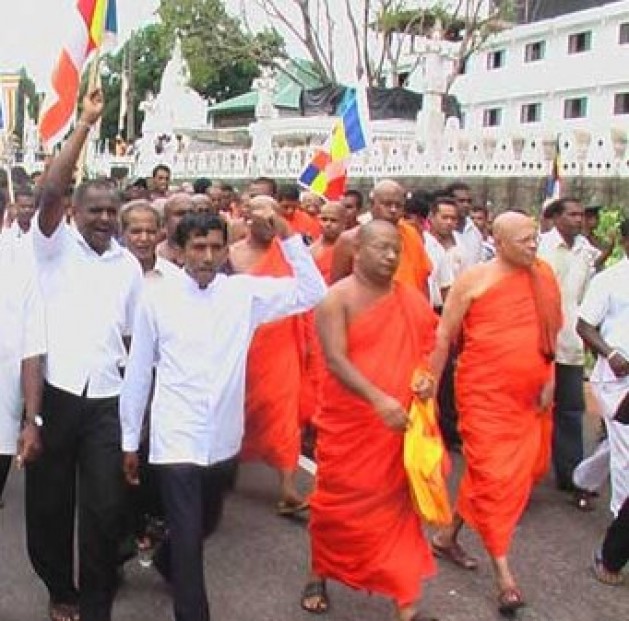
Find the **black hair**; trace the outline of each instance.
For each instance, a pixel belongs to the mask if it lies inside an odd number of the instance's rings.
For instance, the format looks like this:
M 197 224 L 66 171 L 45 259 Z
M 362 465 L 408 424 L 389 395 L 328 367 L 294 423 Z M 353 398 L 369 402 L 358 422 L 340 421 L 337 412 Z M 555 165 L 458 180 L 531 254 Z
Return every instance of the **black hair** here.
M 34 197 L 34 192 L 33 188 L 29 185 L 19 185 L 14 190 L 14 197 L 17 201 L 17 197 L 22 196 L 32 198 Z
M 417 189 L 410 194 L 406 200 L 405 209 L 406 214 L 411 215 L 418 215 L 423 218 L 427 218 L 429 214 L 434 197 L 433 193 L 421 189 Z
M 177 226 L 174 236 L 174 240 L 177 245 L 182 248 L 185 246 L 189 239 L 196 236 L 206 236 L 211 230 L 219 230 L 222 234 L 224 244 L 227 245 L 228 241 L 228 225 L 221 217 L 204 212 L 188 212 L 181 220 Z
M 487 217 L 489 217 L 489 210 L 486 205 L 478 204 L 480 205 L 475 205 L 471 207 L 471 212 L 481 212 Z M 516 210 L 511 210 L 514 211 Z
M 430 207 L 430 213 L 434 214 L 438 213 L 438 209 L 440 205 L 447 205 L 457 208 L 457 203 L 450 195 L 438 194 L 433 197 L 433 200 Z
M 277 182 L 273 178 L 261 176 L 253 180 L 250 185 L 261 184 L 266 184 L 269 186 L 272 196 L 276 197 L 278 193 L 278 189 Z
M 235 192 L 234 187 L 230 184 L 223 182 L 222 181 L 219 185 L 220 189 L 225 192 L 229 192 L 233 193 Z
M 146 179 L 142 177 L 140 177 L 132 183 L 129 187 L 135 187 L 140 188 L 144 190 L 148 190 L 148 184 Z
M 445 187 L 443 193 L 448 196 L 453 197 L 456 191 L 470 191 L 470 186 L 463 182 L 459 181 L 456 181 L 451 183 Z
M 553 218 L 562 215 L 565 211 L 569 203 L 580 203 L 580 201 L 573 197 L 562 197 L 564 198 L 557 199 L 553 201 L 545 208 L 543 213 L 544 217 L 549 218 Z
M 211 180 L 205 177 L 201 177 L 194 180 L 193 185 L 193 190 L 195 194 L 205 194 L 207 190 L 212 184 Z
M 620 234 L 623 239 L 629 238 L 629 218 L 626 218 L 620 223 L 619 228 Z
M 284 185 L 280 187 L 277 196 L 277 200 L 280 201 L 285 200 L 298 202 L 300 199 L 300 194 L 301 194 L 299 186 L 293 184 L 291 185 Z
M 159 171 L 164 171 L 171 175 L 171 170 L 167 165 L 163 164 L 158 164 L 153 168 L 152 175 L 153 179 Z
M 76 206 L 83 206 L 87 194 L 91 189 L 100 190 L 105 190 L 109 192 L 116 203 L 120 204 L 121 200 L 120 194 L 111 180 L 107 178 L 100 178 L 98 179 L 91 179 L 82 182 L 75 188 L 73 196 L 73 204 Z
M 345 192 L 344 197 L 356 197 L 357 207 L 359 211 L 363 208 L 364 202 L 363 194 L 358 190 L 354 189 L 350 189 Z

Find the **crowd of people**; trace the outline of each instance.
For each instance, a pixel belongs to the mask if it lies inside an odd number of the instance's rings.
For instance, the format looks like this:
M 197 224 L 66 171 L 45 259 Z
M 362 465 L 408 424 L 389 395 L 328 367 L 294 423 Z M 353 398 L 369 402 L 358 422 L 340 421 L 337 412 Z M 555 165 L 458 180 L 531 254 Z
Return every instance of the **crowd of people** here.
M 618 228 L 624 259 L 606 268 L 612 250 L 596 238 L 581 201 L 566 196 L 545 206 L 541 228 L 533 217 L 514 209 L 495 214 L 474 203 L 470 187 L 459 181 L 438 192 L 412 191 L 392 180 L 376 182 L 366 202 L 359 190 L 350 190 L 336 203 L 266 177 L 254 179 L 242 193 L 202 178 L 173 188 L 167 165 L 120 191 L 109 178 L 74 183 L 75 166 L 90 130 L 103 114 L 102 93 L 98 89 L 86 94 L 77 126 L 35 187 L 16 187 L 11 221 L 0 236 L 0 279 L 6 284 L 0 307 L 3 393 L 0 412 L 0 492 L 13 460 L 25 470 L 25 508 L 28 558 L 48 593 L 51 621 L 110 621 L 121 566 L 138 551 L 152 554 L 153 567 L 171 584 L 176 621 L 209 621 L 202 543 L 219 525 L 225 494 L 233 488 L 240 461 L 262 461 L 278 472 L 277 514 L 308 516 L 312 563 L 299 603 L 316 615 L 329 610 L 328 579 L 391 599 L 399 621 L 428 621 L 419 610 L 422 579 L 436 572 L 435 556 L 473 572 L 479 562 L 462 547 L 457 536 L 465 525 L 477 531 L 493 564 L 499 612 L 511 615 L 526 603 L 509 563 L 510 544 L 533 489 L 552 463 L 557 489 L 572 496 L 576 509 L 589 510 L 596 490 L 574 477 L 590 467 L 584 455 L 584 368 L 586 347 L 597 357 L 590 379 L 604 422 L 613 521 L 591 563 L 595 578 L 609 585 L 620 584 L 629 547 L 629 219 Z M 452 523 L 427 537 L 411 497 L 402 457 L 411 399 L 436 401 L 442 437 L 448 449 L 462 454 L 464 466 Z M 317 462 L 312 493 L 302 494 L 295 481 L 301 453 Z M 75 569 L 75 511 L 78 516 L 78 565 Z

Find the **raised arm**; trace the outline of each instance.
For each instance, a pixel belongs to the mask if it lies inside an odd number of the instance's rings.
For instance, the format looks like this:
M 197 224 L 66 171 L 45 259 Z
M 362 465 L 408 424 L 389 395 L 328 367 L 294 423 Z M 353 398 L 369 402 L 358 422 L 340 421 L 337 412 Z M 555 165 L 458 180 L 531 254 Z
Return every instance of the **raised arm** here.
M 329 371 L 343 384 L 351 391 L 372 405 L 376 412 L 382 419 L 385 425 L 399 431 L 405 430 L 408 422 L 408 415 L 400 403 L 394 398 L 385 393 L 367 379 L 352 363 L 347 354 L 347 325 L 345 309 L 338 291 L 331 291 L 315 312 L 316 325 Z
M 273 228 L 280 241 L 282 251 L 293 272 L 293 277 L 276 278 L 270 277 L 251 277 L 253 292 L 252 322 L 254 326 L 281 318 L 310 310 L 322 300 L 327 290 L 325 283 L 308 249 L 303 242 L 300 235 L 294 234 L 284 219 L 272 210 L 259 213 L 255 217 L 264 217 Z
M 101 116 L 103 109 L 103 97 L 100 89 L 94 89 L 83 98 L 83 108 L 79 119 L 73 131 L 58 155 L 52 162 L 41 183 L 37 204 L 39 210 L 38 220 L 40 231 L 49 238 L 55 231 L 64 217 L 64 208 L 63 199 L 66 189 L 70 186 L 77 161 L 91 129 Z

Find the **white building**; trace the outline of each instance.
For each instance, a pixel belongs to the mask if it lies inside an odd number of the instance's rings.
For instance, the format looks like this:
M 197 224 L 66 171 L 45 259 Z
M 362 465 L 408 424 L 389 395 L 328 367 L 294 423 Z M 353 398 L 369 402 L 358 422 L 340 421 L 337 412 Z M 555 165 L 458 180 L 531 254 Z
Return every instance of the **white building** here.
M 505 132 L 526 135 L 531 132 L 548 134 L 584 130 L 593 133 L 629 129 L 629 1 L 621 1 L 528 24 L 519 25 L 492 37 L 483 50 L 469 59 L 464 74 L 457 78 L 452 89 L 462 106 L 464 129 L 472 132 L 492 128 Z

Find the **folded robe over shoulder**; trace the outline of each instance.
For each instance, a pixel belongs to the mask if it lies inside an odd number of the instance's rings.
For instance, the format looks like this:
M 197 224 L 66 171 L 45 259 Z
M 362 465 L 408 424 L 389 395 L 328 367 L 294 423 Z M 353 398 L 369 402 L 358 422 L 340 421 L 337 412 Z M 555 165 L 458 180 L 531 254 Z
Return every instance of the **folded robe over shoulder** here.
M 416 287 L 422 291 L 428 291 L 427 286 L 428 279 L 432 269 L 431 263 L 424 247 L 423 239 L 414 227 L 403 220 L 398 223 L 397 228 L 402 240 L 402 252 L 400 258 L 400 263 L 394 277 L 395 281 L 409 286 Z
M 297 465 L 300 447 L 299 408 L 301 373 L 301 354 L 303 343 L 303 317 L 293 316 L 263 325 L 257 329 L 249 349 L 247 364 L 245 410 L 245 431 L 241 453 L 243 461 L 261 460 L 278 469 L 294 469 Z M 292 275 L 292 270 L 282 253 L 279 243 L 274 241 L 265 254 L 249 272 L 253 275 L 281 277 Z
M 508 551 L 515 527 L 528 502 L 533 485 L 547 467 L 550 453 L 551 421 L 550 412 L 540 413 L 537 403 L 543 386 L 550 379 L 552 371 L 551 352 L 544 350 L 555 341 L 561 318 L 559 291 L 550 268 L 540 262 L 534 268 L 533 274 L 526 270 L 519 270 L 503 278 L 472 303 L 463 324 L 463 348 L 458 360 L 456 376 L 456 394 L 460 417 L 459 425 L 465 458 L 465 469 L 460 487 L 457 509 L 465 521 L 479 533 L 491 555 L 497 557 L 505 555 Z
M 317 470 L 315 490 L 311 498 L 311 516 L 310 527 L 313 569 L 320 576 L 337 580 L 352 587 L 392 597 L 400 605 L 408 605 L 419 598 L 422 578 L 434 573 L 434 562 L 422 533 L 420 520 L 413 507 L 403 461 L 403 433 L 390 430 L 369 404 L 350 391 L 331 374 L 326 372 L 321 413 L 314 419 L 317 430 Z M 395 284 L 393 291 L 354 319 L 347 329 L 348 357 L 362 374 L 386 393 L 398 399 L 404 408 L 408 408 L 412 396 L 410 388 L 413 372 L 425 359 L 433 345 L 436 320 L 427 302 L 417 289 Z

